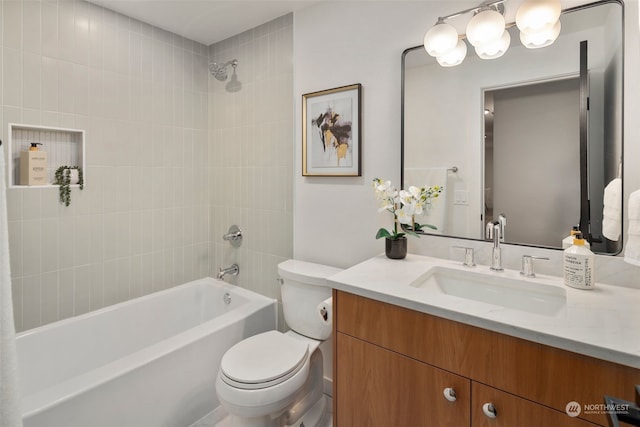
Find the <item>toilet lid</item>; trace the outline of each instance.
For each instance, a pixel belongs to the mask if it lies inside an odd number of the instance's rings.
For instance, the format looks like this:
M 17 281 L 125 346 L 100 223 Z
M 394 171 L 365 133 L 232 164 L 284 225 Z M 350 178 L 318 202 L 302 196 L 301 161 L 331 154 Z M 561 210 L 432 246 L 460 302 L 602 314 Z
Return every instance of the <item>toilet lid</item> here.
M 221 362 L 221 372 L 225 381 L 231 385 L 241 388 L 260 388 L 274 385 L 286 380 L 299 371 L 306 361 L 308 356 L 308 344 L 302 341 L 276 331 L 269 331 L 248 338 L 231 347 L 224 355 Z

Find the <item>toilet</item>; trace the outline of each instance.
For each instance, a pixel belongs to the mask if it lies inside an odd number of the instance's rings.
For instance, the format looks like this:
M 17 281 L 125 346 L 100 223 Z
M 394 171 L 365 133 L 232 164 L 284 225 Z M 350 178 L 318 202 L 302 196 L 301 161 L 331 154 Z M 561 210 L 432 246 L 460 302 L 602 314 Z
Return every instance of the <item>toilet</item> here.
M 216 381 L 216 391 L 221 404 L 229 415 L 229 423 L 235 427 L 286 427 L 290 426 L 323 427 L 331 424 L 323 391 L 323 358 L 319 347 L 322 342 L 330 337 L 332 329 L 330 310 L 331 289 L 328 285 L 326 278 L 341 271 L 337 268 L 296 260 L 288 260 L 278 265 L 281 288 L 282 303 L 285 320 L 291 330 L 285 333 L 274 330 L 249 337 L 230 348 L 223 356 Z

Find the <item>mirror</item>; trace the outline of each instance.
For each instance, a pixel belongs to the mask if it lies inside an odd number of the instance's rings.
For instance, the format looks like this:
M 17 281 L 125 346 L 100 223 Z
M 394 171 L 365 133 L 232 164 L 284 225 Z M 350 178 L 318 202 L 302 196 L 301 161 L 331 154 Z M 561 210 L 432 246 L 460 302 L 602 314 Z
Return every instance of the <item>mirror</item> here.
M 562 242 L 574 226 L 579 226 L 596 253 L 618 254 L 622 248 L 622 208 L 623 22 L 622 4 L 616 1 L 604 1 L 565 10 L 561 16 L 562 32 L 553 45 L 539 49 L 527 49 L 520 44 L 517 27 L 510 28 L 511 46 L 502 58 L 487 60 L 478 58 L 471 47 L 461 66 L 442 68 L 421 46 L 405 50 L 402 59 L 402 186 L 444 185 L 443 197 L 432 204 L 426 216 L 417 221 L 437 226 L 426 233 L 453 237 L 484 240 L 485 226 L 502 212 L 507 218 L 505 242 L 547 248 L 562 248 Z M 606 204 L 607 214 L 603 229 L 603 210 Z

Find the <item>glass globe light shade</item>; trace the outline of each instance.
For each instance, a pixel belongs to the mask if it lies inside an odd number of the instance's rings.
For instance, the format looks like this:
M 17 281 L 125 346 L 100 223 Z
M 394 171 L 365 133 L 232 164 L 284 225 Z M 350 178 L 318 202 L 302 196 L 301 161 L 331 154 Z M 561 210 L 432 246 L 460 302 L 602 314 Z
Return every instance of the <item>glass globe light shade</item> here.
M 494 10 L 485 10 L 476 14 L 469 22 L 466 29 L 466 35 L 469 42 L 474 46 L 479 46 L 498 39 L 500 38 L 505 30 L 505 20 L 502 14 Z
M 463 62 L 467 52 L 467 46 L 464 40 L 459 40 L 456 46 L 452 50 L 445 54 L 440 56 L 436 57 L 437 62 L 444 67 L 449 67 L 456 66 Z
M 530 33 L 520 32 L 520 39 L 522 44 L 527 48 L 531 49 L 542 48 L 553 44 L 559 35 L 561 30 L 561 22 L 557 21 L 555 25 L 551 29 L 538 32 Z
M 502 36 L 498 39 L 494 41 L 475 47 L 476 54 L 483 59 L 493 59 L 501 57 L 508 49 L 510 45 L 511 38 L 509 33 L 506 29 Z
M 442 22 L 435 25 L 425 34 L 424 41 L 424 47 L 428 54 L 435 57 L 445 54 L 455 48 L 458 43 L 458 34 L 456 30 L 452 25 Z
M 516 25 L 521 32 L 530 33 L 539 33 L 540 31 L 551 30 L 559 19 L 561 12 L 561 5 L 560 0 L 526 0 L 518 9 L 516 15 Z

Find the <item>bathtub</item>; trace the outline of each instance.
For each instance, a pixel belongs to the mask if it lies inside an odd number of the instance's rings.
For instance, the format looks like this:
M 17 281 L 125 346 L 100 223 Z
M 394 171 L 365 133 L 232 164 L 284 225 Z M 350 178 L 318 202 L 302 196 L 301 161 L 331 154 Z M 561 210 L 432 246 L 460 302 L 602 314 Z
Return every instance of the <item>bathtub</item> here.
M 18 334 L 17 342 L 24 427 L 187 427 L 219 406 L 215 390 L 215 380 L 222 355 L 232 345 L 249 336 L 276 328 L 277 306 L 276 301 L 212 278 L 205 278 L 79 316 L 40 327 Z

